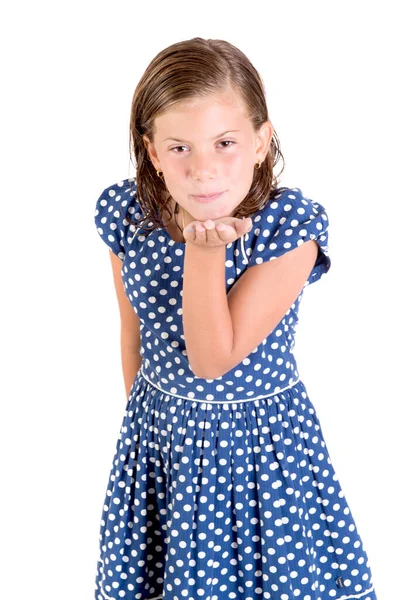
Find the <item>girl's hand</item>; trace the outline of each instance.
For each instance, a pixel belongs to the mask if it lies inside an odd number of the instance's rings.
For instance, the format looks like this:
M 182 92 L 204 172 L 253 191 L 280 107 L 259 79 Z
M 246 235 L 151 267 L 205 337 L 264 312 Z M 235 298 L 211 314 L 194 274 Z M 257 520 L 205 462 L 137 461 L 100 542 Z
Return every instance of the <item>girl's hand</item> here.
M 241 219 L 230 217 L 223 217 L 215 220 L 208 220 L 204 222 L 200 221 L 194 221 L 187 225 L 183 231 L 183 234 L 187 243 L 192 243 L 200 247 L 209 248 L 221 247 L 236 240 L 252 229 L 252 223 L 251 218 Z

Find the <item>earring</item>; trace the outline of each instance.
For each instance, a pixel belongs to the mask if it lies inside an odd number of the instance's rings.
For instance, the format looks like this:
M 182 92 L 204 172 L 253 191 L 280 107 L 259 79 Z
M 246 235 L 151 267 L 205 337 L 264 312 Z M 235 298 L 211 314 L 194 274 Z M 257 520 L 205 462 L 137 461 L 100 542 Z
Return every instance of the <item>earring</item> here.
M 261 166 L 262 162 L 260 159 L 257 164 L 256 164 L 254 168 L 258 170 Z
M 162 171 L 158 171 L 157 169 L 157 174 L 160 178 L 162 174 Z

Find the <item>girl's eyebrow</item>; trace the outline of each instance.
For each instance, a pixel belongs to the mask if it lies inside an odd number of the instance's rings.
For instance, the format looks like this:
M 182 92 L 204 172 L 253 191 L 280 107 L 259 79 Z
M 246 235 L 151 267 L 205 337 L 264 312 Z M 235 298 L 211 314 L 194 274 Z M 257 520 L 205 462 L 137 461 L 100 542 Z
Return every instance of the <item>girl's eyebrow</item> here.
M 218 138 L 221 137 L 227 133 L 234 132 L 240 132 L 240 130 L 229 130 L 219 134 L 212 138 L 213 140 Z M 176 138 L 165 138 L 163 141 L 171 140 L 174 141 L 188 143 L 187 140 L 183 140 Z

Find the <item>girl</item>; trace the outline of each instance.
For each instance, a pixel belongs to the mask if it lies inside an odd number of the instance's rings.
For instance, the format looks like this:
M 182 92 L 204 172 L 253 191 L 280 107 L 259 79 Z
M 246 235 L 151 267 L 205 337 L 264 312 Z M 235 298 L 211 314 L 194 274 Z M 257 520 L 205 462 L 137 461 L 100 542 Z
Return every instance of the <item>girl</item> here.
M 298 312 L 304 289 L 329 271 L 331 263 L 328 253 L 328 216 L 322 205 L 304 196 L 301 189 L 280 187 L 272 170 L 281 156 L 278 138 L 269 119 L 262 79 L 243 52 L 225 41 L 196 38 L 169 46 L 151 61 L 134 92 L 129 129 L 136 159 L 136 176 L 107 187 L 98 199 L 95 214 L 96 229 L 109 248 L 121 317 L 122 362 L 128 398 L 107 488 L 100 529 L 100 543 L 95 600 L 228 600 L 312 600 L 351 599 L 376 600 L 367 554 L 331 462 L 316 412 L 298 372 L 293 352 Z

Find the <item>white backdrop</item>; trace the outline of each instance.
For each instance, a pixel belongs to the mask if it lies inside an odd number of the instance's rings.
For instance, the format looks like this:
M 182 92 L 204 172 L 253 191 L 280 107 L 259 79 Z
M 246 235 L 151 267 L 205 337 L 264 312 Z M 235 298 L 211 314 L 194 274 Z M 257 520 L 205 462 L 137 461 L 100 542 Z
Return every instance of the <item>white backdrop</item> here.
M 3 468 L 2 519 L 2 597 L 17 600 L 86 600 L 93 599 L 100 517 L 108 476 L 126 401 L 119 350 L 119 315 L 107 248 L 94 229 L 94 204 L 104 188 L 129 176 L 129 111 L 134 88 L 151 59 L 166 45 L 196 36 L 226 39 L 246 53 L 265 81 L 270 119 L 277 132 L 286 164 L 280 184 L 300 188 L 306 196 L 323 204 L 330 218 L 331 271 L 306 291 L 301 305 L 295 354 L 300 373 L 319 416 L 329 452 L 368 553 L 379 600 L 398 598 L 399 527 L 397 486 L 399 457 L 398 315 L 399 235 L 398 141 L 399 137 L 398 31 L 392 2 L 242 2 L 239 12 L 231 2 L 106 2 L 37 2 L 15 2 L 2 19 L 3 92 L 1 96 L 3 289 L 1 319 L 3 367 L 1 380 Z

